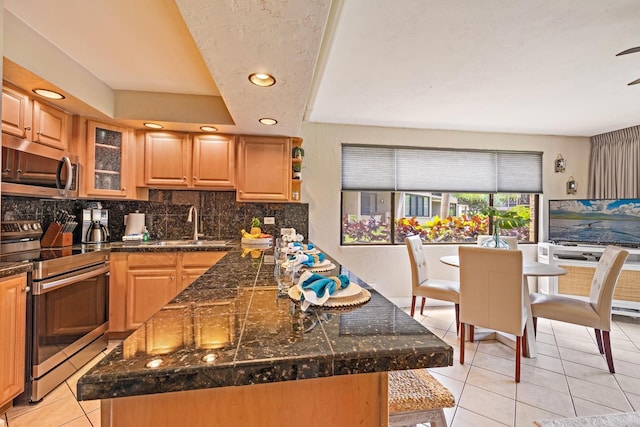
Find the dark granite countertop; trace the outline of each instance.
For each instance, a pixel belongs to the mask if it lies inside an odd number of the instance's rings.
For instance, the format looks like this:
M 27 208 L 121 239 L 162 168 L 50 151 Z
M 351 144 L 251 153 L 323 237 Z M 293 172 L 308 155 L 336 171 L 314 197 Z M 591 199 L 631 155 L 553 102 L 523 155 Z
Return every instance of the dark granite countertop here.
M 196 389 L 252 384 L 404 369 L 445 366 L 453 364 L 453 349 L 415 320 L 341 266 L 328 274 L 344 273 L 370 291 L 372 299 L 363 306 L 346 311 L 314 310 L 304 314 L 298 305 L 286 297 L 278 297 L 273 264 L 266 263 L 269 254 L 246 253 L 239 246 L 230 249 L 227 255 L 139 328 L 78 381 L 78 399 L 83 400 L 102 399 Z M 156 368 L 147 367 L 150 361 L 161 359 L 162 363 Z
M 31 271 L 32 271 L 32 264 L 29 262 L 0 262 L 0 278 L 8 277 Z

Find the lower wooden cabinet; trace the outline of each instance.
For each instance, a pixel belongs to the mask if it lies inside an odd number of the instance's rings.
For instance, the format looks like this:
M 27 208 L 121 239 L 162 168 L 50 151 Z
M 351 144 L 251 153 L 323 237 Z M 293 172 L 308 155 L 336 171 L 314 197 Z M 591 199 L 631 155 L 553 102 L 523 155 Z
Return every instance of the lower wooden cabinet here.
M 10 404 L 13 398 L 24 390 L 26 326 L 26 273 L 6 278 L 0 279 L 0 409 Z
M 139 327 L 180 292 L 221 259 L 227 252 L 213 251 L 211 252 L 123 253 L 112 253 L 110 261 L 111 265 L 110 298 L 110 333 L 131 332 Z

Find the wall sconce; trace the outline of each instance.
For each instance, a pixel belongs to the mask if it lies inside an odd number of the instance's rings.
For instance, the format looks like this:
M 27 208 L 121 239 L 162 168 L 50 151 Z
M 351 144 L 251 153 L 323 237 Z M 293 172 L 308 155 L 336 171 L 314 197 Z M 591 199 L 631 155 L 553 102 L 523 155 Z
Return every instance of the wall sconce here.
M 560 153 L 558 155 L 555 161 L 555 171 L 556 173 L 560 172 L 564 173 L 565 171 L 565 160 Z
M 577 185 L 573 177 L 571 176 L 570 176 L 568 181 L 567 182 L 567 194 L 572 195 L 572 194 L 576 194 L 577 190 Z

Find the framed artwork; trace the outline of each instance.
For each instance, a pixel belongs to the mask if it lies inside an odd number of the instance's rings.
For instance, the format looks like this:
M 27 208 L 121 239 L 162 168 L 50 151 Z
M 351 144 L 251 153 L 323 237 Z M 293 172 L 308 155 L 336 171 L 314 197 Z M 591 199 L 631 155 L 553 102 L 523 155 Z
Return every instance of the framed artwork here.
M 563 157 L 559 154 L 555 161 L 555 171 L 556 173 L 561 172 L 565 172 L 565 161 Z

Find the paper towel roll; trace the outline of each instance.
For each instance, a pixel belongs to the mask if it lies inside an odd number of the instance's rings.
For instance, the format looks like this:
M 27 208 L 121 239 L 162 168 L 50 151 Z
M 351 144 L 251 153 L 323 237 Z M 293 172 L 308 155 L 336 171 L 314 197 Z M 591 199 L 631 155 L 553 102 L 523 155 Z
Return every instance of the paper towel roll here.
M 142 234 L 144 232 L 145 224 L 145 213 L 131 213 L 125 216 L 126 225 L 125 234 L 126 235 Z

